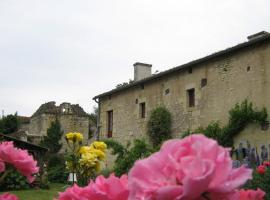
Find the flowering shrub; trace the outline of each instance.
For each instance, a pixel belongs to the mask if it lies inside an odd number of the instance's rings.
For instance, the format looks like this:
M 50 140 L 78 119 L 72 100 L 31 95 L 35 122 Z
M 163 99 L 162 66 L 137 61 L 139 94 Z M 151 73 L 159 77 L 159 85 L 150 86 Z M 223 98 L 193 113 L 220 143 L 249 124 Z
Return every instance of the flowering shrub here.
M 118 179 L 112 175 L 107 179 L 101 176 L 96 179 L 95 183 L 91 182 L 87 187 L 81 188 L 75 185 L 64 192 L 60 193 L 59 200 L 75 200 L 79 199 L 90 200 L 94 199 L 111 200 L 176 200 L 201 200 L 205 199 L 220 200 L 263 200 L 264 192 L 260 190 L 253 191 L 251 190 L 238 190 L 248 179 L 251 179 L 251 170 L 243 167 L 232 169 L 232 161 L 229 154 L 229 150 L 218 145 L 216 141 L 209 139 L 202 135 L 193 135 L 181 140 L 171 140 L 166 142 L 162 147 L 160 151 L 143 160 L 137 161 L 131 170 L 128 176 L 128 181 L 126 181 L 125 176 Z
M 12 166 L 17 169 L 17 171 L 26 177 L 28 182 L 30 183 L 34 181 L 35 177 L 32 175 L 39 171 L 39 168 L 37 167 L 37 163 L 33 158 L 31 155 L 29 155 L 27 151 L 14 147 L 14 146 L 13 142 L 1 142 L 0 145 L 0 184 L 4 179 L 12 170 Z M 0 200 L 18 200 L 18 199 L 15 195 L 7 193 L 3 193 L 5 194 L 0 195 Z
M 29 183 L 33 182 L 35 178 L 33 175 L 34 174 L 38 172 L 39 168 L 37 167 L 37 163 L 33 158 L 26 150 L 22 150 L 18 148 L 14 147 L 14 146 L 13 142 L 4 142 L 0 143 L 0 173 L 5 171 L 6 167 L 6 163 L 7 164 L 14 166 L 22 175 L 26 176 Z M 1 179 L 0 177 L 0 181 L 1 183 Z M 7 171 L 8 173 L 8 168 Z
M 82 134 L 76 132 L 74 133 L 70 133 L 66 134 L 66 139 L 70 148 L 71 152 L 69 156 L 67 158 L 67 168 L 70 172 L 75 173 L 79 176 L 79 180 L 82 185 L 84 185 L 88 183 L 89 179 L 95 175 L 100 169 L 100 164 L 105 158 L 105 152 L 107 148 L 107 146 L 104 142 L 100 142 L 96 141 L 91 144 L 88 146 L 82 146 L 81 142 L 83 138 Z
M 265 198 L 263 199 L 268 200 L 270 200 L 270 169 L 269 162 L 266 161 L 255 170 L 253 172 L 253 179 L 249 181 L 248 182 L 245 186 L 245 188 L 250 189 L 255 189 L 259 188 L 266 192 Z

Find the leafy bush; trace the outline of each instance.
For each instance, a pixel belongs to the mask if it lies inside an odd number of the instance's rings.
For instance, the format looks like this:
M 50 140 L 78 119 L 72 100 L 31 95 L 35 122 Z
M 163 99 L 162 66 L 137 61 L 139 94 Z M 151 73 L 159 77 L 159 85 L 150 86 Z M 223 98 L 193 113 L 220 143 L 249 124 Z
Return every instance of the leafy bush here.
M 169 139 L 171 136 L 171 115 L 169 111 L 164 107 L 156 107 L 151 113 L 150 118 L 148 122 L 148 131 L 147 131 L 154 146 L 160 145 L 162 142 L 163 141 Z
M 146 157 L 150 155 L 154 150 L 143 140 L 141 140 L 137 139 L 133 141 L 133 146 L 127 145 L 127 147 L 124 146 L 120 143 L 111 139 L 110 139 L 103 141 L 107 144 L 108 148 L 112 148 L 112 155 L 116 155 L 116 159 L 113 170 L 114 171 L 116 176 L 120 176 L 128 172 L 135 162 L 135 161 Z
M 265 174 L 261 174 L 263 175 L 257 173 L 255 169 L 253 172 L 253 179 L 248 182 L 244 187 L 247 189 L 252 189 L 256 190 L 258 188 L 266 192 L 265 200 L 270 200 L 270 169 L 268 168 L 267 167 Z
M 60 183 L 64 183 L 66 182 L 68 177 L 68 173 L 66 169 L 64 156 L 60 154 L 53 154 L 55 155 L 51 155 L 48 162 L 48 180 L 51 182 Z
M 50 182 L 59 183 L 66 183 L 67 181 L 68 176 L 68 172 L 66 171 L 65 166 L 59 166 L 61 165 L 53 167 L 49 169 L 48 170 L 48 179 Z
M 12 173 L 11 173 L 6 177 L 4 179 L 3 183 L 0 188 L 4 190 L 17 190 L 26 189 L 30 188 L 30 186 L 27 182 L 26 177 L 23 176 L 15 170 L 14 169 Z
M 237 103 L 229 112 L 229 120 L 228 124 L 221 128 L 219 122 L 213 122 L 208 125 L 204 130 L 204 128 L 200 128 L 192 132 L 189 130 L 184 133 L 183 136 L 184 137 L 194 133 L 202 133 L 206 135 L 206 136 L 214 139 L 218 141 L 218 143 L 222 145 L 223 146 L 232 146 L 233 144 L 233 137 L 240 132 L 250 123 L 262 123 L 266 121 L 268 116 L 266 108 L 261 109 L 263 110 L 258 110 L 254 108 L 252 103 L 247 101 L 248 100 L 244 100 L 241 104 Z

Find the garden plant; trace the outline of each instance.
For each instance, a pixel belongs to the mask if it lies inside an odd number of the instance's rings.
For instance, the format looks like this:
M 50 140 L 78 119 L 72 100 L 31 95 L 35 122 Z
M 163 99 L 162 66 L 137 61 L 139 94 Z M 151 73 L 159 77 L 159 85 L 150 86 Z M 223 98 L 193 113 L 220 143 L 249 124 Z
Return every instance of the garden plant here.
M 140 200 L 245 200 L 263 200 L 265 197 L 265 192 L 259 188 L 255 188 L 252 184 L 252 170 L 242 166 L 238 168 L 233 168 L 229 149 L 221 146 L 214 140 L 200 134 L 195 134 L 181 139 L 175 139 L 166 141 L 161 147 L 160 151 L 157 152 L 144 159 L 136 161 L 134 165 L 130 170 L 128 174 L 117 177 L 113 174 L 106 178 L 102 176 L 98 176 L 95 181 L 91 180 L 86 187 L 81 187 L 75 184 L 63 192 L 59 193 L 58 200 Z M 0 145 L 0 166 L 1 178 L 7 174 L 10 165 L 14 166 L 18 171 L 26 177 L 29 182 L 34 180 L 33 174 L 39 172 L 34 160 L 26 151 L 15 148 L 12 142 L 2 142 Z M 266 162 L 254 172 L 264 176 L 270 163 Z M 18 199 L 14 194 L 5 193 L 0 196 L 0 200 L 16 200 Z M 105 147 L 103 143 L 92 143 L 88 148 L 94 151 L 99 148 L 104 149 Z M 69 134 L 66 139 L 75 142 L 80 141 L 80 134 Z M 247 182 L 246 187 L 255 189 L 242 189 Z M 91 160 L 97 161 L 99 156 L 94 159 L 90 156 Z M 88 150 L 79 148 L 81 151 Z M 80 160 L 84 160 L 81 155 Z M 251 183 L 250 187 L 247 186 Z

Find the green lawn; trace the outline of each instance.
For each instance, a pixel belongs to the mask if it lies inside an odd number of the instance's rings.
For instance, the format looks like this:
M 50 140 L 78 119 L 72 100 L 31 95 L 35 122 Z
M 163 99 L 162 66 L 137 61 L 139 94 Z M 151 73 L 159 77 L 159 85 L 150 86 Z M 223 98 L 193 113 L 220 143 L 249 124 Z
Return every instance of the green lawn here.
M 57 197 L 58 192 L 65 190 L 65 186 L 64 184 L 60 184 L 52 183 L 54 184 L 50 184 L 50 189 L 46 190 L 47 189 L 32 189 L 26 190 L 10 191 L 10 193 L 12 193 L 18 196 L 20 200 L 53 200 L 53 198 Z

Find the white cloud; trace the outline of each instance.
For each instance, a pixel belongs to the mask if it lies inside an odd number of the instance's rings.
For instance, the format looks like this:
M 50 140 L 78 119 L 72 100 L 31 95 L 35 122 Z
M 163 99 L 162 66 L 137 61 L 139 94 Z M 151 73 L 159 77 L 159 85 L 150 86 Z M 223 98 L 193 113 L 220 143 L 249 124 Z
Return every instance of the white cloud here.
M 22 1 L 14 0 L 1 0 L 0 5 L 0 69 L 1 73 L 0 86 L 0 109 L 4 109 L 8 114 L 17 111 L 23 115 L 31 115 L 43 102 L 54 100 L 58 102 L 67 101 L 74 103 L 80 103 L 86 111 L 90 111 L 94 102 L 90 99 L 96 95 L 111 89 L 118 83 L 125 81 L 133 77 L 133 71 L 132 64 L 137 61 L 152 63 L 154 70 L 162 71 L 228 47 L 244 41 L 247 35 L 263 30 L 270 31 L 269 21 L 270 17 L 269 9 L 270 5 L 269 0 L 229 0 L 225 1 L 203 0 L 170 0 L 166 1 L 158 0 L 116 0 L 112 1 L 100 0 L 82 0 L 78 1 L 64 0 L 26 0 Z

